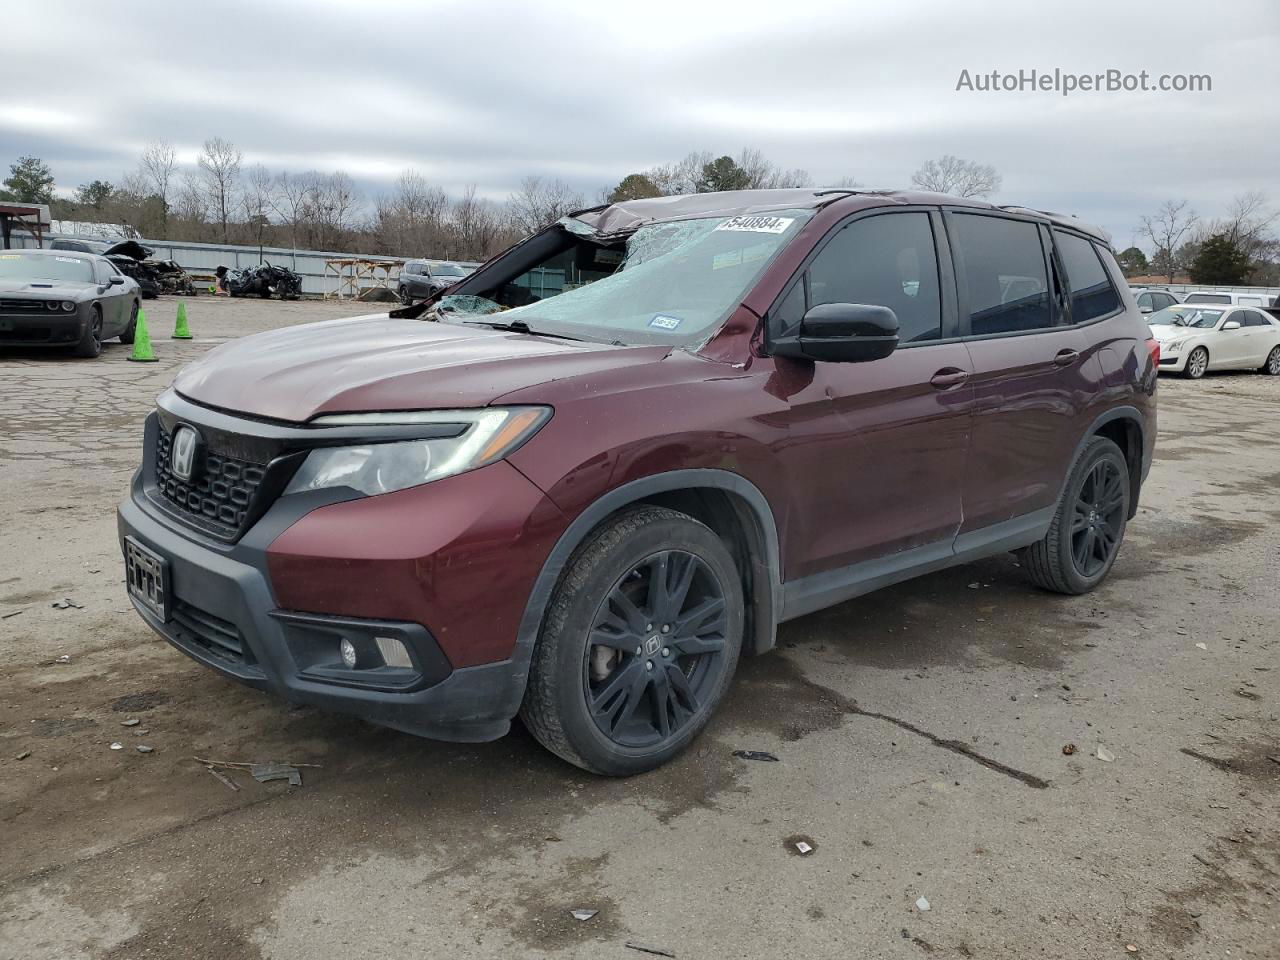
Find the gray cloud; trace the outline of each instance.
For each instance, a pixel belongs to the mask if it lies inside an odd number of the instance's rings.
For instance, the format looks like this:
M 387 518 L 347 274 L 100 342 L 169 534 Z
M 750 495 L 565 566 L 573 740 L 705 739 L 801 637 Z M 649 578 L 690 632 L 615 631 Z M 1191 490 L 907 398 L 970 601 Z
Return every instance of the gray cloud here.
M 1243 0 L 1224 7 L 1186 0 L 1121 9 L 1110 3 L 1077 3 L 1065 8 L 1020 2 L 961 4 L 923 0 L 887 5 L 651 2 L 644 5 L 383 2 L 365 11 L 358 4 L 224 0 L 196 5 L 167 0 L 91 6 L 67 0 L 44 0 L 6 10 L 5 95 L 0 101 L 0 165 L 25 152 L 45 157 L 64 188 L 131 169 L 146 141 L 166 137 L 190 160 L 208 135 L 223 136 L 272 169 L 344 168 L 370 193 L 387 188 L 403 168 L 414 167 L 452 192 L 473 181 L 488 196 L 503 197 L 528 172 L 561 176 L 591 197 L 627 173 L 701 149 L 733 153 L 750 144 L 784 167 L 804 167 L 820 182 L 851 176 L 874 186 L 903 186 L 921 161 L 946 152 L 993 164 L 1005 175 L 998 200 L 1075 213 L 1109 229 L 1124 246 L 1139 216 L 1167 197 L 1187 197 L 1201 213 L 1214 214 L 1238 191 L 1263 188 L 1280 204 L 1280 7 L 1272 0 Z M 973 93 L 954 90 L 960 70 L 1053 70 L 1212 74 L 1212 93 Z

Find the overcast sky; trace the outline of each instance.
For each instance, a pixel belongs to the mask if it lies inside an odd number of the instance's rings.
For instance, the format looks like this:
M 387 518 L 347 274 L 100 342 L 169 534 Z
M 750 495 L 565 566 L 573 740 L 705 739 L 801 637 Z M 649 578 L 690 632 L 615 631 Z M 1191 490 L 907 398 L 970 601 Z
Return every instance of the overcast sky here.
M 562 177 L 591 200 L 626 174 L 703 149 L 732 154 L 753 145 L 781 166 L 805 168 L 820 183 L 850 176 L 869 186 L 906 186 L 921 161 L 947 153 L 995 165 L 1005 178 L 996 200 L 1075 214 L 1109 229 L 1119 247 L 1128 246 L 1139 216 L 1167 198 L 1187 198 L 1200 214 L 1215 215 L 1239 191 L 1262 188 L 1280 206 L 1280 4 L 1275 0 L 1038 3 L 1032 2 L 757 3 L 648 0 L 641 4 L 315 0 L 156 0 L 7 0 L 4 11 L 4 93 L 0 100 L 0 174 L 20 154 L 45 158 L 63 189 L 134 168 L 145 143 L 163 136 L 191 163 L 205 137 L 220 135 L 272 170 L 345 169 L 369 195 L 388 188 L 401 171 L 412 167 L 453 193 L 473 181 L 485 195 L 502 199 L 529 173 Z M 955 90 L 960 74 L 1042 70 L 1211 74 L 1212 93 L 980 93 Z

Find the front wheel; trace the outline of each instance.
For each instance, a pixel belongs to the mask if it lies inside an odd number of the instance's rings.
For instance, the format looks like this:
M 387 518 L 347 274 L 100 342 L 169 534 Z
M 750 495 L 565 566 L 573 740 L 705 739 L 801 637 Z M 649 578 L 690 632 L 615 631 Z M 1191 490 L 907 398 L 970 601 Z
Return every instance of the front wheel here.
M 656 768 L 681 753 L 705 726 L 727 690 L 736 667 L 742 640 L 744 604 L 740 577 L 730 553 L 715 532 L 683 513 L 646 505 L 623 512 L 601 526 L 575 554 L 554 593 L 533 658 L 520 718 L 546 748 L 573 764 L 599 774 L 624 777 Z
M 1093 589 L 1105 579 L 1115 561 L 1126 528 L 1129 511 L 1130 479 L 1127 461 L 1119 447 L 1107 437 L 1094 436 L 1088 442 L 1072 470 L 1048 532 L 1043 539 L 1020 552 L 1020 559 L 1032 581 L 1044 589 L 1071 595 L 1083 594 Z
M 1186 376 L 1191 379 L 1201 379 L 1207 371 L 1209 363 L 1209 355 L 1207 349 L 1203 347 L 1196 347 L 1190 354 L 1186 363 L 1185 372 Z
M 94 306 L 89 321 L 84 330 L 80 339 L 73 349 L 74 356 L 85 358 L 97 358 L 102 352 L 102 337 L 103 321 L 101 312 L 98 307 Z
M 1273 376 L 1280 376 L 1280 344 L 1271 350 L 1260 372 Z
M 132 304 L 130 321 L 124 331 L 119 335 L 119 339 L 122 344 L 130 345 L 135 341 L 137 320 L 140 304 L 136 301 Z

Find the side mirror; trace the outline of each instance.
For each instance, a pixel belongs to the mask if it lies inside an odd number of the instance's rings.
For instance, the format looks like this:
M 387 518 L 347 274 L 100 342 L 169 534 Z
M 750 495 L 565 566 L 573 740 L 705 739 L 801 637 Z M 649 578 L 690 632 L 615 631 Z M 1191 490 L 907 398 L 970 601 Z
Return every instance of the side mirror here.
M 124 285 L 125 277 L 118 275 L 113 275 L 109 277 L 108 284 L 110 286 Z
M 1230 320 L 1223 324 L 1222 331 L 1228 331 L 1240 329 L 1241 325 L 1238 321 Z
M 1140 305 L 1139 309 L 1142 314 L 1151 314 L 1153 311 L 1153 307 L 1146 305 Z
M 899 324 L 894 312 L 887 307 L 865 304 L 831 303 L 814 306 L 803 316 L 798 334 L 777 339 L 770 344 L 770 352 L 776 356 L 831 362 L 869 362 L 889 356 L 897 348 Z

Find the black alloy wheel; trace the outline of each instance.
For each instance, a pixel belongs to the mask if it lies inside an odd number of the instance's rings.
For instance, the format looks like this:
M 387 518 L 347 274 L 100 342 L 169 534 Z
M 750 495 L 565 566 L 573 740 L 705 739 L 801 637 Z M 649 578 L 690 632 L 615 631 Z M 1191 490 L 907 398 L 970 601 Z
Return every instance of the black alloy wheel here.
M 718 688 L 725 665 L 726 596 L 723 586 L 707 564 L 696 555 L 680 550 L 668 550 L 649 557 L 619 580 L 600 605 L 590 629 L 582 671 L 583 690 L 590 714 L 600 732 L 620 747 L 655 747 L 676 736 L 701 712 L 707 692 Z

